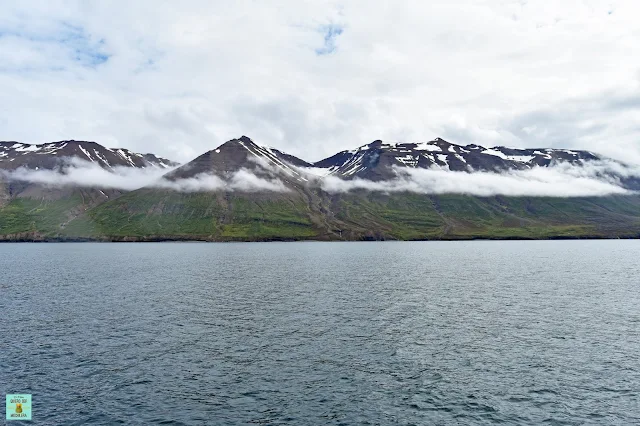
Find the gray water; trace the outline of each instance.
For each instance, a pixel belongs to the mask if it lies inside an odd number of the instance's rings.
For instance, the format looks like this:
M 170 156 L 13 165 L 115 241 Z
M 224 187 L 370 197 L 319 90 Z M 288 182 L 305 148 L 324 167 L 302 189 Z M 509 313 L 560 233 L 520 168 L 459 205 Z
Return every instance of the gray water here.
M 0 393 L 33 393 L 33 424 L 289 424 L 293 425 L 372 424 L 638 424 L 640 420 L 640 280 L 638 276 L 640 241 L 513 241 L 509 242 L 319 243 L 0 244 Z

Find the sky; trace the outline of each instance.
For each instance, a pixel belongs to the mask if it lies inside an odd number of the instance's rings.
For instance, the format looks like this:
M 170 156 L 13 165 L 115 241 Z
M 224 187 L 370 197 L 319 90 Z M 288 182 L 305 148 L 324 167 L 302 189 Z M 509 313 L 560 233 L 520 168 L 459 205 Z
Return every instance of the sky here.
M 636 0 L 552 0 L 342 1 L 131 1 L 0 1 L 0 140 L 40 143 L 69 139 L 96 141 L 108 147 L 122 147 L 183 162 L 243 134 L 260 144 L 272 146 L 311 161 L 379 139 L 391 142 L 420 142 L 441 137 L 453 143 L 499 146 L 585 149 L 640 165 L 640 5 Z

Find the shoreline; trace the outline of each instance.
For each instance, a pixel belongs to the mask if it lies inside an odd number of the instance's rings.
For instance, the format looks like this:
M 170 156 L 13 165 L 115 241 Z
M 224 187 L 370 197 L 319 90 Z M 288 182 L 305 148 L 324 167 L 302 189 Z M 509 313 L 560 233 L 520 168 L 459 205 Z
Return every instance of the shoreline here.
M 528 237 L 504 237 L 456 236 L 441 238 L 401 239 L 386 238 L 338 239 L 296 238 L 268 238 L 246 239 L 224 239 L 200 238 L 160 237 L 134 237 L 108 238 L 87 238 L 83 237 L 75 238 L 46 237 L 40 238 L 27 238 L 23 237 L 9 238 L 0 238 L 0 243 L 159 243 L 163 242 L 170 243 L 180 242 L 189 243 L 213 243 L 280 242 L 284 243 L 309 242 L 428 242 L 493 241 L 548 241 L 571 240 L 640 240 L 640 235 L 603 236 L 599 235 L 582 235 L 580 236 L 553 236 L 540 238 Z

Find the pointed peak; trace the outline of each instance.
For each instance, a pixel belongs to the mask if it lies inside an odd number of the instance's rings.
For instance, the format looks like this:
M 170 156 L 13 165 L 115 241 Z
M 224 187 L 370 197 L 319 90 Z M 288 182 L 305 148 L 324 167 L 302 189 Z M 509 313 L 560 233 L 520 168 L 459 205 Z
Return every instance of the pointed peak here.
M 223 149 L 227 149 L 237 147 L 239 147 L 246 144 L 249 145 L 257 145 L 248 137 L 243 135 L 240 138 L 228 140 L 217 147 L 216 150 Z
M 453 145 L 457 145 L 455 144 L 450 142 L 440 137 L 438 137 L 428 143 L 433 144 L 439 145 L 440 144 Z
M 384 146 L 384 142 L 383 141 L 378 139 L 379 140 L 375 140 L 372 142 L 359 148 L 361 150 L 367 150 L 373 148 L 377 149 L 378 148 L 382 147 L 383 144 Z

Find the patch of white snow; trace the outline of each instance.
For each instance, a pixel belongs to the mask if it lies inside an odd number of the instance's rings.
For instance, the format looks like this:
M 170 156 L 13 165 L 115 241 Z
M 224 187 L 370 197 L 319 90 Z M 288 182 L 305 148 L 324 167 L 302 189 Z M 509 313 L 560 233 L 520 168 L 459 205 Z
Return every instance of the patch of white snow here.
M 437 145 L 433 144 L 433 142 L 429 142 L 425 143 L 424 142 L 422 143 L 417 143 L 415 148 L 413 149 L 420 151 L 443 152 L 442 151 L 442 149 Z
M 507 159 L 507 156 L 503 153 L 494 149 L 486 149 L 480 153 L 499 157 L 503 159 Z

